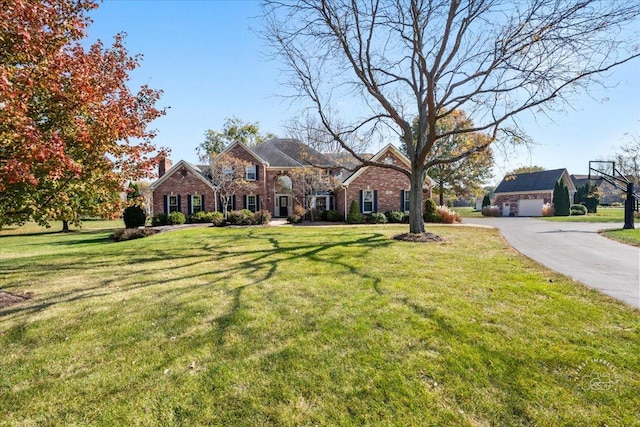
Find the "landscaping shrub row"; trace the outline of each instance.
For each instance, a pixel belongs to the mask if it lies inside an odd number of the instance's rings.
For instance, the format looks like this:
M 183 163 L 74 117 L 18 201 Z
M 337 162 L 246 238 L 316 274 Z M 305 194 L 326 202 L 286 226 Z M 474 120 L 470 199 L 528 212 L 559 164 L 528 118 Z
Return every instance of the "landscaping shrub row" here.
M 210 223 L 215 226 L 236 225 L 260 225 L 268 223 L 271 219 L 271 213 L 268 211 L 259 211 L 255 213 L 245 209 L 238 211 L 231 211 L 227 213 L 227 218 L 226 222 L 221 212 L 197 212 L 187 218 L 182 212 L 173 212 L 169 214 L 157 214 L 152 217 L 152 226 L 177 225 L 188 223 Z

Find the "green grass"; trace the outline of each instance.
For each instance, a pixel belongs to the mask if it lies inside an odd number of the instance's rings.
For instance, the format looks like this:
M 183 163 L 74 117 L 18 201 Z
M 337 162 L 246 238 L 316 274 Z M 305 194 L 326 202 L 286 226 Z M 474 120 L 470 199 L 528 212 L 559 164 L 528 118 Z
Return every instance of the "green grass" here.
M 407 226 L 206 228 L 185 230 L 122 243 L 108 242 L 106 231 L 92 230 L 68 234 L 0 235 L 0 289 L 11 292 L 34 291 L 33 300 L 0 310 L 0 425 L 103 425 L 217 425 L 226 426 L 285 425 L 433 425 L 442 426 L 595 425 L 624 426 L 639 425 L 640 389 L 640 326 L 638 312 L 543 268 L 508 248 L 496 230 L 429 226 L 451 242 L 442 244 L 419 244 L 394 241 L 389 236 L 405 231 Z M 602 369 L 604 361 L 609 364 L 604 373 L 614 374 L 618 382 L 599 390 L 585 383 Z
M 562 222 L 591 222 L 595 223 L 600 222 L 624 222 L 624 208 L 618 208 L 600 207 L 599 205 L 597 213 L 584 215 L 572 216 L 542 217 L 540 218 L 547 221 Z
M 623 230 L 625 229 L 613 230 L 608 230 L 602 231 L 602 234 L 607 237 L 618 241 L 636 246 L 640 246 L 640 229 L 631 229 Z
M 482 213 L 481 211 L 477 211 L 476 212 L 475 207 L 456 207 L 452 208 L 452 209 L 460 214 L 462 218 L 483 218 Z

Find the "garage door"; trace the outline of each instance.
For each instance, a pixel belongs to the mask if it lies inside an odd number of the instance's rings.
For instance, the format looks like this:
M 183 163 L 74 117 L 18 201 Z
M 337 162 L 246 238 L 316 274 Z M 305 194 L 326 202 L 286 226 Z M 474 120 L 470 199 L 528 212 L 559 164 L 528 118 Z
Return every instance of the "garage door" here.
M 542 208 L 544 203 L 544 199 L 531 199 L 527 200 L 519 200 L 518 205 L 518 216 L 542 216 Z

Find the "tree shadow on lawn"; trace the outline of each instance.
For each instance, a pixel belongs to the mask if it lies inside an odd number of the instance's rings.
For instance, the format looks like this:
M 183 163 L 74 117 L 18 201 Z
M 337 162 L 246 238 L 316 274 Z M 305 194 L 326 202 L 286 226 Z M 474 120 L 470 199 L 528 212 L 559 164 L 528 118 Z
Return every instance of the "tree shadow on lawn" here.
M 168 298 L 172 312 L 180 312 L 183 302 L 175 297 L 179 294 L 206 287 L 220 286 L 230 301 L 228 309 L 222 314 L 208 320 L 212 327 L 212 334 L 217 345 L 223 345 L 228 328 L 242 325 L 245 319 L 237 314 L 243 307 L 243 294 L 246 290 L 273 279 L 279 269 L 294 266 L 296 260 L 307 259 L 369 279 L 377 295 L 384 295 L 380 287 L 381 278 L 370 273 L 364 268 L 348 261 L 377 248 L 384 248 L 398 243 L 379 233 L 369 233 L 352 239 L 321 243 L 293 242 L 276 233 L 249 230 L 248 237 L 254 242 L 263 241 L 262 247 L 242 249 L 235 235 L 219 236 L 212 233 L 195 237 L 194 241 L 175 246 L 150 238 L 142 245 L 109 244 L 106 252 L 103 246 L 98 253 L 87 253 L 80 266 L 76 261 L 60 261 L 59 255 L 37 256 L 37 262 L 7 260 L 0 263 L 0 267 L 11 266 L 0 283 L 4 284 L 12 274 L 27 274 L 29 281 L 45 280 L 51 275 L 72 277 L 79 268 L 99 271 L 103 269 L 108 276 L 98 281 L 92 286 L 80 286 L 38 301 L 38 296 L 22 305 L 0 311 L 0 318 L 12 315 L 29 315 L 55 305 L 72 303 L 83 300 L 107 297 L 142 288 L 152 288 L 155 296 Z M 570 356 L 551 357 L 543 352 L 538 353 L 535 360 L 524 360 L 518 346 L 527 345 L 522 339 L 511 342 L 504 339 L 499 329 L 495 329 L 495 342 L 479 340 L 474 329 L 456 322 L 435 306 L 424 305 L 407 297 L 391 296 L 392 300 L 399 302 L 435 327 L 429 335 L 441 344 L 451 342 L 469 349 L 467 353 L 454 352 L 450 355 L 444 352 L 443 359 L 429 376 L 448 389 L 448 382 L 456 382 L 458 388 L 464 383 L 482 382 L 476 387 L 483 390 L 472 396 L 481 399 L 483 393 L 497 393 L 489 405 L 496 402 L 504 413 L 501 419 L 506 426 L 516 420 L 534 422 L 528 412 L 530 407 L 546 403 L 534 400 L 528 387 L 531 363 L 541 367 L 546 379 L 559 382 L 556 386 L 570 391 L 569 379 L 554 377 L 554 371 L 565 369 L 572 361 L 562 360 Z M 458 406 L 473 413 L 476 403 L 468 401 L 469 396 L 457 395 L 455 389 L 449 394 Z M 5 333 L 20 341 L 22 331 L 28 328 L 26 317 Z M 334 248 L 355 248 L 363 252 L 345 258 L 341 252 L 331 253 Z M 229 281 L 239 275 L 245 276 L 248 283 L 238 286 L 228 286 Z M 235 257 L 241 260 L 235 264 L 227 262 L 218 270 L 217 263 Z M 458 364 L 468 365 L 471 369 L 458 371 L 448 366 Z M 194 244 L 200 249 L 185 254 L 185 244 Z M 191 283 L 174 288 L 168 285 L 178 281 Z M 163 362 L 168 364 L 182 355 L 175 354 Z M 554 341 L 554 331 L 542 332 Z M 208 334 L 198 339 L 204 343 Z M 527 350 L 526 356 L 537 353 Z M 172 276 L 162 277 L 170 273 L 179 273 Z M 115 305 L 118 301 L 114 300 L 107 303 Z M 139 281 L 136 277 L 148 278 Z
M 305 258 L 313 261 L 341 267 L 351 273 L 366 277 L 370 276 L 362 269 L 348 263 L 339 255 L 322 255 L 334 248 L 356 247 L 368 251 L 372 249 L 392 245 L 392 240 L 380 233 L 372 233 L 350 241 L 340 240 L 320 244 L 288 241 L 284 245 L 277 234 L 261 233 L 249 230 L 251 241 L 262 240 L 268 243 L 268 247 L 261 249 L 238 250 L 234 236 L 207 235 L 200 239 L 201 251 L 185 254 L 184 247 L 157 246 L 152 239 L 148 239 L 144 249 L 136 248 L 123 248 L 122 244 L 116 244 L 97 237 L 94 242 L 108 244 L 108 252 L 101 244 L 99 253 L 93 254 L 89 251 L 81 260 L 65 261 L 60 259 L 60 254 L 34 256 L 35 262 L 30 257 L 0 262 L 5 278 L 0 284 L 0 289 L 8 290 L 13 289 L 36 291 L 31 303 L 0 310 L 0 318 L 15 314 L 29 314 L 43 310 L 54 305 L 79 301 L 85 299 L 103 297 L 140 288 L 157 287 L 158 296 L 175 293 L 176 289 L 163 287 L 175 282 L 187 280 L 195 281 L 193 285 L 179 287 L 180 292 L 224 283 L 238 275 L 256 276 L 250 283 L 227 290 L 237 302 L 232 310 L 239 309 L 242 292 L 246 289 L 271 280 L 281 264 Z M 49 297 L 44 302 L 38 294 L 37 286 L 30 285 L 62 276 L 72 278 L 80 270 L 104 271 L 105 277 L 91 287 L 81 286 Z M 225 264 L 224 270 L 217 270 L 216 266 L 220 261 L 236 257 L 244 260 L 234 265 Z M 24 276 L 26 272 L 28 278 L 12 283 L 5 283 L 11 280 L 11 275 Z M 379 287 L 380 278 L 371 276 L 374 289 L 381 295 Z M 80 245 L 88 240 L 78 240 Z M 176 276 L 176 271 L 185 272 Z

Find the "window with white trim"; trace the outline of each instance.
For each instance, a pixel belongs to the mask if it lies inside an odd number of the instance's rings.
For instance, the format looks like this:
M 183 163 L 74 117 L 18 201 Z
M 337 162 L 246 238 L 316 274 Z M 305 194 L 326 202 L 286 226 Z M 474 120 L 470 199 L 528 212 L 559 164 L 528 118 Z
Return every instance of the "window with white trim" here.
M 257 170 L 256 165 L 250 165 L 252 166 L 247 166 L 245 172 L 245 179 L 249 181 L 253 181 L 257 180 Z
M 246 209 L 250 210 L 252 212 L 256 212 L 257 210 L 257 199 L 255 195 L 247 195 L 246 198 L 247 204 Z
M 374 190 L 363 190 L 362 197 L 362 213 L 372 213 L 374 209 Z
M 170 195 L 169 197 L 168 195 L 168 203 L 169 213 L 179 211 L 178 200 L 178 196 L 174 195 Z
M 200 195 L 193 195 L 192 198 L 192 212 L 190 213 L 194 213 L 199 212 L 203 210 L 202 203 L 202 196 Z
M 406 212 L 410 211 L 410 192 L 409 190 L 405 190 L 404 193 L 404 199 L 403 203 L 404 211 Z

